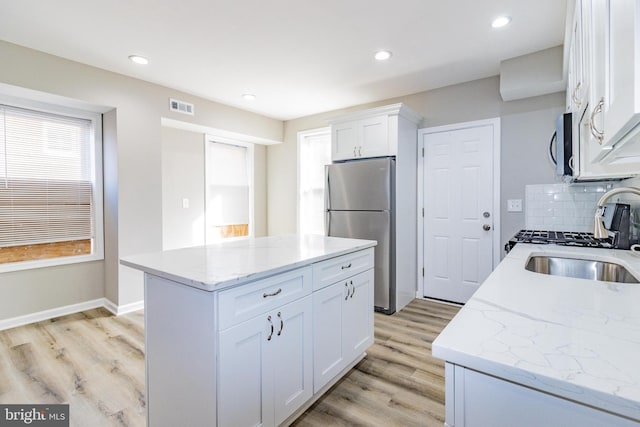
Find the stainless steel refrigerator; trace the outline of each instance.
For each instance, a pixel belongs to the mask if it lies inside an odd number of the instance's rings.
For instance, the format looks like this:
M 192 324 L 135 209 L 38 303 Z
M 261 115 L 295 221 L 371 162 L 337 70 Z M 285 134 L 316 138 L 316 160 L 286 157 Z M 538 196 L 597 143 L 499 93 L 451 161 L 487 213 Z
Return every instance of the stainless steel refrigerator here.
M 375 251 L 374 298 L 375 310 L 389 314 L 394 313 L 396 308 L 395 257 L 395 214 L 393 208 L 395 204 L 395 157 L 385 157 L 336 163 L 325 166 L 325 188 L 326 230 L 328 236 L 368 239 L 378 241 Z

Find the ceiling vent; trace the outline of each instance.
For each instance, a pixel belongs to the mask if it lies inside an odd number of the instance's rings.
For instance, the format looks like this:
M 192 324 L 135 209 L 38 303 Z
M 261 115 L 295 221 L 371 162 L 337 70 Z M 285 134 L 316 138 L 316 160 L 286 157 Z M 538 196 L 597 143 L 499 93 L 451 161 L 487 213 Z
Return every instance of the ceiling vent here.
M 169 101 L 169 105 L 170 111 L 178 112 L 183 114 L 194 115 L 194 105 L 186 102 L 170 98 Z

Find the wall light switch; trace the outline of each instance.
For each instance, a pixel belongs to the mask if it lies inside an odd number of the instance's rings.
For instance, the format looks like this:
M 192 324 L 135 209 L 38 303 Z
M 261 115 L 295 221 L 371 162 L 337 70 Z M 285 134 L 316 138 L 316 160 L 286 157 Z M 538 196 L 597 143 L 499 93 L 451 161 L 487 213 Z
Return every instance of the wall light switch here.
M 184 209 L 188 209 L 189 207 L 189 199 L 187 198 L 183 198 L 182 201 L 182 206 Z
M 510 212 L 522 212 L 522 199 L 510 199 L 507 201 L 508 205 L 507 208 L 509 213 Z

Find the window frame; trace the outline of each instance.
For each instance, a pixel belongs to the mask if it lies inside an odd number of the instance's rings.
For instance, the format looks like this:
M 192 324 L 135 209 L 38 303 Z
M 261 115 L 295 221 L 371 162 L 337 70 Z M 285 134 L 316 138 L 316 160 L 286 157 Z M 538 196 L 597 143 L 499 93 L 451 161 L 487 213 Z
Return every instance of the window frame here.
M 104 216 L 103 183 L 103 152 L 102 129 L 102 114 L 95 112 L 33 100 L 15 97 L 0 93 L 0 103 L 9 106 L 88 120 L 92 123 L 91 137 L 93 173 L 92 188 L 94 196 L 94 213 L 95 235 L 92 241 L 92 250 L 91 254 L 76 255 L 34 260 L 12 262 L 0 264 L 0 273 L 19 271 L 104 260 Z
M 296 197 L 296 233 L 301 235 L 301 220 L 300 222 L 301 214 L 301 189 L 300 185 L 301 181 L 301 145 L 307 138 L 321 136 L 328 136 L 330 144 L 331 132 L 331 127 L 324 127 L 320 128 L 316 128 L 297 132 L 297 162 Z
M 249 142 L 218 136 L 211 134 L 205 134 L 205 139 L 204 156 L 205 162 L 204 185 L 205 231 L 204 241 L 206 245 L 248 239 L 255 237 L 255 217 L 254 213 L 255 209 L 255 198 L 254 194 L 255 190 L 255 183 L 254 178 L 255 174 L 254 167 L 255 163 L 254 148 L 254 144 Z M 247 236 L 229 237 L 219 240 L 210 241 L 208 237 L 207 211 L 207 206 L 208 182 L 207 182 L 209 163 L 208 165 L 209 151 L 212 143 L 217 143 L 235 146 L 243 147 L 247 149 L 247 168 L 249 187 L 249 224 Z

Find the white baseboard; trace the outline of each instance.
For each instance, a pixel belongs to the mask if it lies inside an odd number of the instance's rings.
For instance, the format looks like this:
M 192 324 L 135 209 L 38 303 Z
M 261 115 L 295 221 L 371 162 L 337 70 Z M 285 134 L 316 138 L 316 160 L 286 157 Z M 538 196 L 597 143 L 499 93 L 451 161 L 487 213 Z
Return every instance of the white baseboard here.
M 115 315 L 120 315 L 139 310 L 144 308 L 144 301 L 118 306 L 105 297 L 83 302 L 41 311 L 7 319 L 0 320 L 0 331 L 53 318 L 72 314 L 96 308 L 103 307 Z
M 105 305 L 108 310 L 117 315 L 121 315 L 140 310 L 144 308 L 144 301 L 140 301 L 128 304 L 117 306 L 109 300 L 107 300 L 110 305 L 115 308 L 115 311 Z

